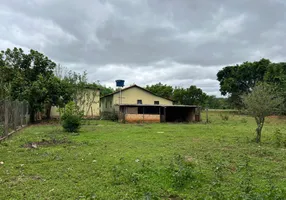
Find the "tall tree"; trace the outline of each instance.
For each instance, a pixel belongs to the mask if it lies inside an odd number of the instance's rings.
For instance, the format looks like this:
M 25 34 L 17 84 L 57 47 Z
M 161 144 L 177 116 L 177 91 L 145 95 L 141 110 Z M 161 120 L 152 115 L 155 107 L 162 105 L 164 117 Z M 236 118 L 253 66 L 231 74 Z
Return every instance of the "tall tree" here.
M 205 106 L 206 100 L 207 100 L 207 96 L 201 89 L 196 87 L 197 86 L 190 86 L 190 87 L 185 89 L 183 88 L 175 88 L 174 91 L 173 95 L 173 99 L 177 104 L 192 105 L 196 105 Z
M 146 89 L 155 94 L 159 96 L 164 98 L 171 99 L 173 94 L 173 87 L 165 84 L 162 84 L 160 81 L 159 83 L 152 85 L 149 86 L 148 84 L 146 87 Z
M 242 105 L 241 95 L 245 93 L 249 93 L 256 84 L 256 83 L 264 80 L 264 77 L 268 67 L 272 63 L 266 59 L 261 59 L 260 61 L 254 62 L 245 62 L 240 65 L 230 66 L 225 67 L 217 73 L 217 79 L 220 83 L 220 90 L 222 95 L 229 95 L 232 102 L 236 107 L 241 108 L 243 104 Z
M 276 87 L 276 89 L 280 96 L 284 99 L 283 103 L 283 107 L 281 107 L 283 115 L 284 114 L 286 114 L 286 64 L 285 62 L 282 62 L 278 63 L 273 63 L 270 65 L 269 66 L 264 78 L 264 79 L 267 83 L 274 84 Z
M 21 48 L 14 48 L 13 50 L 9 49 L 5 51 L 1 51 L 0 60 L 1 65 L 2 65 L 1 69 L 5 70 L 5 78 L 4 82 L 12 87 L 11 88 L 10 95 L 12 99 L 25 100 L 29 102 L 30 107 L 30 111 L 31 121 L 33 122 L 35 118 L 34 118 L 36 111 L 42 111 L 46 103 L 57 104 L 59 103 L 59 100 L 54 97 L 59 97 L 58 93 L 63 92 L 58 89 L 59 80 L 55 79 L 53 74 L 53 70 L 56 66 L 56 64 L 43 54 L 31 49 L 29 53 L 25 53 Z M 56 91 L 59 92 L 55 95 Z
M 250 115 L 254 117 L 257 125 L 256 132 L 256 141 L 257 143 L 261 142 L 261 136 L 263 125 L 264 127 L 265 117 L 276 113 L 277 113 L 279 107 L 283 102 L 283 100 L 277 93 L 275 88 L 265 83 L 261 83 L 257 85 L 256 85 L 251 92 L 252 93 L 245 94 L 242 98 L 244 104 L 247 112 Z
M 221 98 L 220 96 L 220 98 L 213 95 L 209 96 L 208 95 L 207 100 L 208 108 L 215 109 L 231 109 L 231 105 L 229 103 L 227 98 Z
M 10 79 L 8 78 L 13 76 L 13 72 L 8 68 L 4 66 L 3 65 L 2 67 L 0 62 L 0 100 L 10 98 L 11 96 L 11 85 L 8 80 Z M 1 62 L 1 59 L 0 61 Z

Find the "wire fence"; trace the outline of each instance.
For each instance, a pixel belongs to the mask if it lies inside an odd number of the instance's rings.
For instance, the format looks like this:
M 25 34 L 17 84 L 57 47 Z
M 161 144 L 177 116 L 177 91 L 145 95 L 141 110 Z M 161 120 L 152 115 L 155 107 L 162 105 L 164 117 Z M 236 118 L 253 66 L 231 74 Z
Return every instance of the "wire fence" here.
M 28 102 L 24 101 L 16 101 L 4 100 L 0 100 L 0 140 L 7 137 L 14 132 L 28 125 L 30 117 L 29 114 L 29 106 Z

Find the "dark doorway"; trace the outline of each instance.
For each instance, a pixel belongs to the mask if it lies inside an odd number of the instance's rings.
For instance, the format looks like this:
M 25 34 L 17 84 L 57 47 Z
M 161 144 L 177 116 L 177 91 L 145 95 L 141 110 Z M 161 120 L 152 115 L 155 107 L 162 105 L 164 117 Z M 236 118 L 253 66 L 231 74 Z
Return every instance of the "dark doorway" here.
M 195 112 L 195 108 L 185 107 L 167 107 L 166 110 L 166 122 L 189 122 L 194 121 Z

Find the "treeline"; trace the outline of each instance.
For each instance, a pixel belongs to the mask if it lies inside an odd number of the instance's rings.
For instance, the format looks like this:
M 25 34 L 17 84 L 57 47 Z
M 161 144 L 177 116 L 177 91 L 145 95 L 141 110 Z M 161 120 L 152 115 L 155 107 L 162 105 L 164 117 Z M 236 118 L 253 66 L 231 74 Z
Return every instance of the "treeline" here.
M 216 109 L 230 109 L 231 107 L 227 99 L 223 98 L 218 98 L 215 96 L 210 96 L 205 93 L 199 88 L 193 85 L 187 88 L 176 87 L 172 87 L 172 86 L 160 83 L 156 84 L 152 85 L 148 85 L 147 84 L 146 89 L 159 96 L 175 101 L 175 104 L 188 105 L 199 105 L 199 106 L 211 108 Z
M 286 63 L 282 62 L 278 63 L 274 63 L 267 59 L 263 59 L 253 62 L 245 62 L 239 65 L 229 66 L 225 67 L 217 73 L 217 79 L 220 83 L 220 91 L 222 95 L 227 95 L 231 105 L 239 109 L 243 107 L 242 96 L 251 92 L 255 86 L 259 83 L 265 83 L 271 85 L 276 91 L 284 100 L 284 105 L 286 102 Z
M 83 88 L 101 89 L 101 94 L 106 94 L 114 91 L 110 88 L 107 88 L 99 84 L 93 83 L 88 83 L 86 73 L 80 74 L 66 69 L 60 66 L 38 51 L 32 50 L 26 53 L 20 48 L 14 48 L 13 50 L 9 49 L 0 52 L 0 99 L 23 100 L 29 101 L 31 121 L 35 121 L 35 113 L 45 111 L 48 118 L 51 106 L 55 106 L 62 107 L 70 101 L 74 100 Z

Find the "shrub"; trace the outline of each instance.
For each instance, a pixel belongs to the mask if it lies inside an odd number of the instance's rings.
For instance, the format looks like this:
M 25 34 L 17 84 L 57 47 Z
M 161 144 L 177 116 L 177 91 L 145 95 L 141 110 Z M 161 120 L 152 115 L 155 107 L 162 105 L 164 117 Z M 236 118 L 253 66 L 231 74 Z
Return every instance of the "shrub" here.
M 187 184 L 191 182 L 196 180 L 196 171 L 195 171 L 193 163 L 185 161 L 183 157 L 180 155 L 175 155 L 175 156 L 168 169 L 172 177 L 172 186 L 176 189 L 182 188 Z
M 229 115 L 225 114 L 220 114 L 221 119 L 225 121 L 228 121 L 229 119 Z
M 118 121 L 118 114 L 114 111 L 110 112 L 102 112 L 101 115 L 101 119 L 105 120 Z
M 274 135 L 274 141 L 276 146 L 279 147 L 286 147 L 286 136 L 282 133 L 280 129 L 276 129 Z
M 64 121 L 63 119 L 62 125 L 65 131 L 66 130 L 68 132 L 78 132 L 79 129 L 81 124 L 81 118 L 78 116 L 72 115 L 70 115 L 66 117 Z
M 70 132 L 78 132 L 80 128 L 81 124 L 81 121 L 83 116 L 83 112 L 79 110 L 78 106 L 73 102 L 69 102 L 66 106 L 63 112 L 62 118 L 62 125 L 65 131 Z
M 241 123 L 247 123 L 247 120 L 244 118 L 242 118 L 241 121 Z

